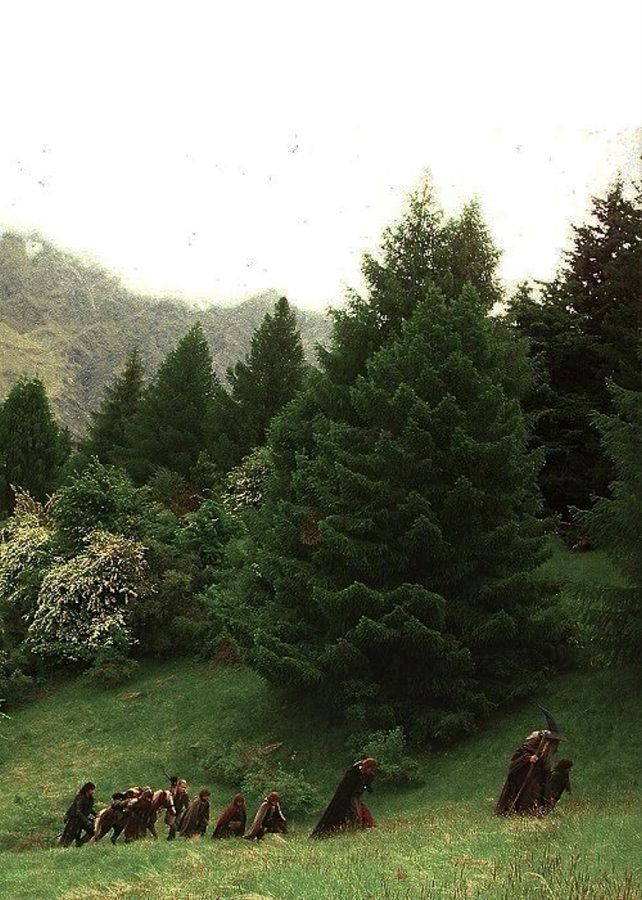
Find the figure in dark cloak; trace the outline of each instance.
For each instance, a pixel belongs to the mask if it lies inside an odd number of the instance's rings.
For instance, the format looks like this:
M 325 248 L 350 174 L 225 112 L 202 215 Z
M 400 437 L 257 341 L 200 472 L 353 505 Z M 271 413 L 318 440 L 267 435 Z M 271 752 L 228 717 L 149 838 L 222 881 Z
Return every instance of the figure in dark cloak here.
M 212 839 L 218 839 L 236 837 L 243 837 L 245 832 L 247 816 L 245 801 L 242 794 L 237 794 L 229 805 L 222 812 L 214 828 L 212 835 Z
M 70 846 L 74 841 L 78 848 L 92 837 L 94 830 L 95 813 L 94 808 L 94 796 L 96 787 L 93 782 L 87 782 L 81 788 L 76 795 L 65 816 L 65 825 L 59 840 L 61 846 Z
M 210 790 L 204 789 L 199 792 L 197 799 L 191 802 L 181 817 L 178 823 L 178 832 L 183 837 L 189 838 L 205 835 L 209 823 L 210 811 Z
M 553 716 L 541 706 L 546 719 L 548 729 L 532 732 L 514 752 L 509 762 L 507 777 L 495 809 L 496 815 L 539 815 L 545 810 L 545 789 L 551 771 L 553 758 L 562 737 Z
M 548 779 L 545 790 L 545 807 L 546 811 L 550 811 L 555 808 L 564 792 L 571 793 L 570 774 L 570 770 L 573 765 L 573 761 L 567 758 L 561 758 L 555 765 Z
M 126 815 L 124 831 L 126 844 L 143 838 L 149 829 L 154 815 L 153 806 L 153 790 L 149 787 L 144 787 L 138 796 L 129 801 L 126 808 Z
M 280 803 L 280 797 L 278 793 L 273 791 L 267 794 L 260 806 L 250 828 L 244 835 L 245 839 L 258 841 L 262 839 L 266 833 L 278 833 L 283 834 L 287 833 L 287 821 L 282 811 Z
M 181 779 L 176 776 L 172 776 L 170 780 L 170 790 L 174 804 L 175 813 L 173 814 L 168 810 L 165 818 L 165 822 L 169 828 L 167 841 L 175 839 L 177 831 L 177 823 L 180 819 L 190 803 L 189 796 L 187 790 L 187 783 L 185 779 Z
M 325 837 L 334 833 L 350 829 L 373 827 L 374 821 L 369 809 L 362 801 L 362 797 L 365 791 L 372 792 L 372 785 L 376 772 L 377 762 L 370 757 L 355 763 L 346 771 L 322 817 L 313 831 L 311 836 L 316 838 Z

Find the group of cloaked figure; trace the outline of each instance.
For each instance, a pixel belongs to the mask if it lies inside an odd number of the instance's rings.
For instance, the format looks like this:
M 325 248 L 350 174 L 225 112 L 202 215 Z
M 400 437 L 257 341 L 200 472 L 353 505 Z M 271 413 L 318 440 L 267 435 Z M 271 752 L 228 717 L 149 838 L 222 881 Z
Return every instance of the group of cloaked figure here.
M 88 841 L 95 843 L 111 832 L 111 841 L 115 844 L 122 832 L 126 843 L 142 838 L 148 833 L 157 838 L 156 825 L 159 814 L 164 811 L 169 841 L 179 835 L 186 838 L 206 835 L 210 819 L 210 790 L 204 789 L 190 802 L 186 780 L 171 775 L 169 789 L 152 790 L 148 787 L 137 787 L 113 794 L 111 804 L 96 815 L 94 809 L 95 784 L 88 782 L 80 789 L 66 815 L 64 828 L 59 841 L 64 847 L 74 843 L 79 846 Z M 546 718 L 547 729 L 532 732 L 510 757 L 506 780 L 495 809 L 497 815 L 541 816 L 550 813 L 565 792 L 571 792 L 570 777 L 571 759 L 553 760 L 562 736 L 551 713 L 540 706 Z M 312 832 L 311 837 L 319 838 L 343 831 L 373 827 L 375 823 L 371 813 L 362 798 L 365 791 L 371 791 L 377 768 L 377 760 L 366 758 L 352 764 L 344 774 L 329 804 Z M 272 791 L 266 795 L 248 829 L 245 799 L 240 793 L 221 812 L 211 835 L 213 839 L 240 837 L 258 842 L 266 833 L 287 833 L 287 820 L 283 813 L 279 793 Z
M 210 819 L 210 790 L 202 789 L 194 800 L 190 801 L 187 782 L 177 776 L 169 776 L 170 788 L 154 791 L 148 787 L 135 787 L 113 794 L 111 804 L 96 815 L 94 807 L 95 783 L 88 782 L 79 790 L 65 816 L 64 828 L 58 842 L 63 846 L 81 845 L 87 842 L 96 843 L 111 832 L 111 842 L 115 844 L 122 833 L 126 843 L 141 839 L 147 834 L 157 837 L 156 824 L 162 811 L 168 830 L 168 841 L 178 836 L 189 838 L 206 835 Z M 321 837 L 340 830 L 374 826 L 374 819 L 362 799 L 364 792 L 371 789 L 377 766 L 375 759 L 367 758 L 354 763 L 345 773 L 331 801 L 311 835 Z M 287 821 L 281 807 L 280 795 L 272 790 L 264 797 L 249 828 L 245 801 L 242 794 L 237 794 L 221 813 L 210 836 L 214 839 L 239 837 L 258 842 L 266 833 L 287 834 Z

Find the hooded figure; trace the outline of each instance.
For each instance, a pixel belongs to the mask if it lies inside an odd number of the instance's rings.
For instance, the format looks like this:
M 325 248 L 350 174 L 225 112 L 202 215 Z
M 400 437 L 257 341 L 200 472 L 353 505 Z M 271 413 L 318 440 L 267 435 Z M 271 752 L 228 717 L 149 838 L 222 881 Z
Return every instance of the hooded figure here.
M 374 826 L 374 821 L 370 812 L 361 799 L 365 791 L 372 791 L 372 783 L 375 777 L 377 762 L 370 757 L 353 764 L 345 773 L 324 813 L 312 833 L 311 837 L 323 837 L 339 831 L 351 828 L 365 828 Z
M 222 812 L 215 826 L 212 836 L 213 839 L 227 838 L 232 837 L 243 837 L 245 831 L 247 815 L 245 801 L 242 794 L 237 794 L 229 805 Z
M 287 822 L 280 805 L 280 795 L 275 791 L 268 793 L 258 810 L 251 826 L 244 836 L 248 840 L 261 840 L 266 833 L 279 833 L 283 834 L 287 833 Z
M 548 726 L 546 730 L 536 731 L 529 735 L 513 754 L 509 762 L 507 777 L 495 809 L 496 815 L 509 815 L 513 813 L 524 815 L 536 815 L 542 813 L 545 803 L 545 789 L 551 770 L 552 759 L 561 739 L 559 729 L 552 715 L 541 707 L 545 715 Z
M 547 812 L 554 808 L 564 792 L 571 793 L 570 774 L 570 770 L 573 765 L 573 761 L 567 758 L 561 758 L 555 765 L 547 781 L 545 789 L 545 803 Z
M 178 830 L 180 835 L 187 838 L 204 835 L 207 829 L 209 823 L 210 809 L 210 790 L 204 789 L 199 792 L 197 799 L 191 802 L 185 811 L 178 823 Z
M 94 803 L 95 783 L 87 782 L 81 788 L 76 795 L 65 816 L 65 825 L 59 840 L 61 846 L 69 846 L 73 841 L 79 847 L 91 838 L 94 832 L 94 824 L 95 818 Z

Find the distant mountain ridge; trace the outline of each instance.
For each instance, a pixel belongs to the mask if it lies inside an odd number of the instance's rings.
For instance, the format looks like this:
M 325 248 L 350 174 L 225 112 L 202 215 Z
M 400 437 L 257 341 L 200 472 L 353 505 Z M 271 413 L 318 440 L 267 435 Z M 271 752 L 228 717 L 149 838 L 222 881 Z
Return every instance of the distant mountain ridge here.
M 129 292 L 116 276 L 44 241 L 32 241 L 20 235 L 7 232 L 0 237 L 0 400 L 19 375 L 39 375 L 44 381 L 58 416 L 77 435 L 85 428 L 91 410 L 97 408 L 107 384 L 122 367 L 131 348 L 137 344 L 144 359 L 147 378 L 153 374 L 164 357 L 195 322 L 200 321 L 208 339 L 217 373 L 223 376 L 227 368 L 245 355 L 253 332 L 279 296 L 276 291 L 267 291 L 237 305 L 198 308 L 183 300 L 153 298 Z M 328 317 L 321 313 L 296 310 L 306 354 L 312 361 L 316 343 L 326 343 L 331 329 Z

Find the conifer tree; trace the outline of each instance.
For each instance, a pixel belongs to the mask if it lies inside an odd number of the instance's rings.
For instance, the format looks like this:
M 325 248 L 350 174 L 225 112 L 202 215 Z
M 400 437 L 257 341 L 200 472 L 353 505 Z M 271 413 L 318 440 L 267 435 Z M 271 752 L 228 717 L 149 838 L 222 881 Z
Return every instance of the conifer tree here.
M 81 448 L 83 455 L 87 457 L 96 456 L 102 463 L 122 466 L 126 463 L 128 447 L 128 430 L 139 405 L 143 389 L 143 366 L 139 351 L 135 348 L 129 356 L 122 372 L 107 389 L 104 397 L 98 410 L 92 413 L 89 429 Z
M 1 490 L 0 501 L 5 510 L 13 510 L 13 487 L 26 491 L 38 500 L 43 501 L 56 487 L 59 471 L 69 447 L 54 418 L 43 382 L 38 378 L 22 378 L 15 383 L 5 400 L 0 412 L 0 472 Z
M 616 587 L 591 584 L 591 590 L 583 592 L 584 607 L 587 611 L 588 624 L 599 642 L 605 645 L 612 658 L 639 666 L 642 658 L 642 514 L 642 392 L 624 389 L 611 382 L 608 389 L 615 409 L 612 414 L 596 416 L 594 421 L 600 432 L 605 452 L 614 463 L 616 476 L 611 486 L 611 498 L 599 498 L 592 509 L 580 516 L 580 521 L 596 546 L 606 551 L 622 573 L 622 583 Z
M 197 322 L 179 342 L 162 363 L 155 377 L 143 394 L 129 429 L 129 454 L 128 469 L 136 480 L 143 481 L 158 467 L 164 467 L 185 476 L 195 464 L 201 451 L 205 449 L 205 423 L 217 381 L 212 369 L 212 359 L 201 325 Z
M 508 320 L 531 341 L 533 355 L 542 362 L 548 389 L 525 399 L 527 409 L 533 415 L 535 441 L 544 448 L 547 459 L 541 478 L 541 490 L 549 507 L 567 516 L 570 507 L 588 508 L 595 494 L 604 494 L 613 475 L 612 466 L 602 450 L 592 422 L 592 413 L 608 411 L 609 399 L 606 384 L 609 379 L 626 388 L 639 390 L 642 353 L 642 196 L 629 197 L 619 182 L 603 198 L 595 198 L 587 224 L 575 227 L 572 247 L 558 276 L 543 288 L 541 296 L 520 290 L 509 305 Z
M 301 389 L 306 368 L 302 343 L 294 312 L 284 296 L 277 301 L 272 313 L 268 313 L 253 335 L 249 352 L 245 358 L 228 371 L 229 391 L 217 390 L 212 408 L 212 420 L 210 428 L 210 445 L 212 455 L 222 470 L 228 470 L 239 463 L 252 449 L 264 444 L 271 420 Z
M 532 691 L 545 664 L 548 634 L 534 616 L 542 591 L 532 572 L 544 554 L 534 521 L 538 506 L 535 482 L 539 456 L 527 450 L 527 433 L 518 400 L 531 375 L 524 348 L 485 312 L 487 303 L 469 286 L 455 299 L 430 289 L 397 335 L 370 358 L 365 373 L 349 388 L 350 422 L 318 416 L 312 426 L 311 450 L 299 455 L 286 492 L 274 489 L 263 505 L 253 560 L 258 575 L 242 607 L 226 611 L 253 664 L 268 678 L 303 693 L 312 692 L 361 721 L 386 727 L 402 722 L 416 739 L 448 739 L 473 727 L 475 719 L 494 706 Z M 276 427 L 272 448 L 280 456 L 289 433 Z

